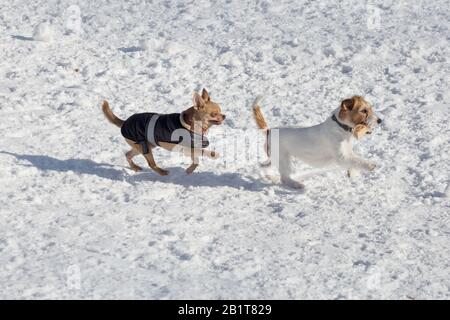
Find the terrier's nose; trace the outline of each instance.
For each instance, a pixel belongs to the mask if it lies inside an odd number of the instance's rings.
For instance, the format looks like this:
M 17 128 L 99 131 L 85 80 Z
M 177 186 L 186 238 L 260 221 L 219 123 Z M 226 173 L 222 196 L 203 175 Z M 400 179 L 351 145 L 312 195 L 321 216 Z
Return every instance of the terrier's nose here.
M 227 115 L 222 114 L 222 119 L 225 120 L 226 116 Z
M 378 125 L 379 124 L 383 122 L 382 121 L 379 117 L 377 120 Z

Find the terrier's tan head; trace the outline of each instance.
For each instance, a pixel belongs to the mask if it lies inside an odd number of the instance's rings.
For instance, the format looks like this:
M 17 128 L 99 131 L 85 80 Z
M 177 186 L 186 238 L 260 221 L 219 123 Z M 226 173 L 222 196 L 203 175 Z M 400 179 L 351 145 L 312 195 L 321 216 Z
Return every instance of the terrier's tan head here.
M 346 99 L 341 102 L 341 106 L 339 112 L 339 118 L 341 122 L 355 129 L 353 131 L 355 137 L 359 138 L 366 133 L 370 134 L 372 129 L 378 124 L 379 124 L 383 121 L 374 114 L 372 106 L 361 96 L 353 96 L 352 98 Z

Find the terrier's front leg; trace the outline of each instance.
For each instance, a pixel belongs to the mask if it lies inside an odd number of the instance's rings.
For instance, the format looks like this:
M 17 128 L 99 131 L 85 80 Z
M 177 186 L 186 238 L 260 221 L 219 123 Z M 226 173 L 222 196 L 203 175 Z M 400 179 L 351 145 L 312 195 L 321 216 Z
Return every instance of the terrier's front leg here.
M 368 171 L 372 171 L 376 168 L 376 164 L 367 160 L 361 158 L 357 158 L 356 162 L 360 163 L 360 167 Z
M 363 170 L 372 171 L 376 168 L 375 164 L 367 160 L 351 155 L 353 156 L 346 157 L 342 157 L 339 159 L 339 163 L 343 166 L 347 168 L 357 169 Z M 351 169 L 349 169 L 348 174 L 350 177 L 351 175 Z
M 355 176 L 355 173 L 353 169 L 348 169 L 347 172 L 347 177 L 351 179 L 352 178 Z

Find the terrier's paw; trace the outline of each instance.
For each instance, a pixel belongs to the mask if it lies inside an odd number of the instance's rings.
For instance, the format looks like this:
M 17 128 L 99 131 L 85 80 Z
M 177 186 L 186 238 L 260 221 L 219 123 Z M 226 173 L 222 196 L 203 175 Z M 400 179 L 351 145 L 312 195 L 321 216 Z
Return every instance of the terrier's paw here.
M 367 166 L 367 170 L 372 171 L 377 167 L 377 165 L 373 163 L 368 163 Z
M 267 167 L 271 166 L 271 160 L 269 160 L 271 159 L 267 160 L 259 164 L 261 167 Z
M 281 181 L 285 186 L 295 189 L 301 190 L 305 189 L 305 185 L 295 180 L 288 178 L 282 178 Z
M 348 169 L 347 172 L 347 177 L 351 180 L 353 180 L 359 177 L 360 175 L 360 171 L 357 169 Z

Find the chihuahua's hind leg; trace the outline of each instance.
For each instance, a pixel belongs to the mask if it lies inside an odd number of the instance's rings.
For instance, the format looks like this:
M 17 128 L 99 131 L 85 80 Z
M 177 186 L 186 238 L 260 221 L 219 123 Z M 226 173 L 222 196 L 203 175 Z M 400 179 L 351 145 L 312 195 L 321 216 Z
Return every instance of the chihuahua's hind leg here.
M 170 173 L 166 170 L 164 170 L 157 166 L 153 157 L 152 150 L 154 146 L 147 142 L 148 152 L 147 154 L 144 154 L 143 147 L 139 144 L 131 140 L 127 139 L 125 139 L 127 143 L 131 146 L 133 150 L 135 150 L 136 154 L 142 154 L 145 158 L 146 159 L 149 166 L 151 168 L 159 174 L 164 176 Z M 135 155 L 131 156 L 131 152 L 130 150 L 129 152 L 131 157 L 129 161 L 130 165 L 134 171 L 134 169 L 132 163 L 137 167 L 141 169 L 141 168 L 134 164 L 131 160 L 131 158 Z M 127 161 L 128 159 L 128 152 L 127 154 Z
M 139 152 L 134 148 L 131 149 L 131 150 L 126 153 L 126 157 L 127 161 L 129 164 L 132 170 L 136 171 L 137 172 L 142 170 L 142 168 L 135 164 L 132 160 L 133 157 L 139 154 Z
M 132 170 L 136 171 L 137 172 L 142 170 L 142 168 L 138 166 L 133 162 L 132 158 L 142 153 L 140 149 L 138 147 L 140 146 L 131 140 L 127 139 L 125 139 L 127 143 L 131 146 L 131 150 L 129 151 L 125 154 L 127 161 L 129 164 Z
M 143 154 L 150 168 L 151 168 L 156 172 L 162 176 L 168 175 L 170 171 L 166 170 L 165 170 L 156 165 L 152 152 L 152 148 L 150 148 L 146 154 Z

